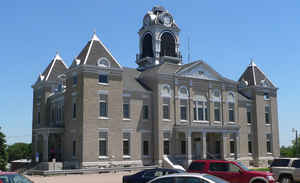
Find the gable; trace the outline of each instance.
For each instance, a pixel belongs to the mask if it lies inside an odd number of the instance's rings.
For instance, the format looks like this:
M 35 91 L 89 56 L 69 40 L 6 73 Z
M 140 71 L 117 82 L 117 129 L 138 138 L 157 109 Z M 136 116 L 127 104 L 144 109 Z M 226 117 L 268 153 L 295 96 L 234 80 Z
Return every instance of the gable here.
M 214 80 L 219 81 L 221 77 L 221 76 L 212 69 L 207 65 L 202 62 L 198 62 L 196 63 L 191 65 L 185 69 L 182 70 L 178 72 L 178 75 L 186 77 L 196 78 L 199 79 L 210 80 Z

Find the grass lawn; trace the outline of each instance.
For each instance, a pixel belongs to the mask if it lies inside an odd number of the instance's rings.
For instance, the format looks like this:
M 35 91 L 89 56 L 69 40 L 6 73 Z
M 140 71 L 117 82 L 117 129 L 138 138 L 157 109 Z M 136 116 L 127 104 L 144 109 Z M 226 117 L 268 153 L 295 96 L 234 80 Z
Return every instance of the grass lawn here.
M 253 168 L 255 169 L 251 169 L 249 170 L 258 171 L 270 171 L 269 168 Z

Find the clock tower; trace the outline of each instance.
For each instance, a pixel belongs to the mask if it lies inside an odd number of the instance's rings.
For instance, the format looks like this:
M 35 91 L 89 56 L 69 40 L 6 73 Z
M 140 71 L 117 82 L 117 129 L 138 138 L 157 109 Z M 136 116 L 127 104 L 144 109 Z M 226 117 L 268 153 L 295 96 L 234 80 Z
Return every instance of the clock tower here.
M 179 34 L 180 30 L 176 24 L 171 14 L 161 6 L 156 6 L 144 16 L 142 28 L 138 31 L 140 41 L 139 42 L 139 53 L 136 58 L 136 63 L 139 65 L 138 70 L 145 70 L 148 68 L 161 64 L 165 62 L 170 62 L 176 64 L 181 64 L 182 60 L 181 55 L 179 51 Z

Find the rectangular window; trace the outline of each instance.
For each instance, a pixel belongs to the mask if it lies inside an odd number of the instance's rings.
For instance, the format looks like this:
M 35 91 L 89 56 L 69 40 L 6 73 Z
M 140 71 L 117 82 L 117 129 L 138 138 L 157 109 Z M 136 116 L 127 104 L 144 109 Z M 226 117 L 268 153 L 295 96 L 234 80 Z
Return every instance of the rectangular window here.
M 145 140 L 143 142 L 143 154 L 144 156 L 148 156 L 149 154 L 149 141 Z
M 266 105 L 265 108 L 265 122 L 266 124 L 270 124 L 270 105 Z
M 170 99 L 168 98 L 163 98 L 163 119 L 170 119 L 170 112 L 169 109 L 170 111 L 169 105 L 170 107 Z
M 207 121 L 209 120 L 208 115 L 208 107 L 207 102 L 199 101 L 194 101 L 194 120 L 199 121 Z
M 149 108 L 148 110 L 148 105 L 143 105 L 143 119 L 149 119 L 149 110 L 148 112 Z
M 52 107 L 51 112 L 51 118 L 54 123 L 55 120 L 55 111 L 54 107 Z
M 75 76 L 73 76 L 73 85 L 77 85 L 77 79 L 78 81 L 77 75 Z
M 163 136 L 164 140 L 163 138 L 163 142 L 164 148 L 163 146 L 164 152 L 165 155 L 169 155 L 170 153 L 170 143 L 169 138 L 170 134 L 168 133 L 164 133 Z
M 183 120 L 187 120 L 187 100 L 185 99 L 181 99 L 180 102 L 180 116 L 181 118 L 179 119 Z
M 124 97 L 123 100 L 123 118 L 128 119 L 130 119 L 130 99 L 128 97 Z
M 214 102 L 214 121 L 221 121 L 220 116 L 220 102 Z
M 130 133 L 126 132 L 124 133 L 123 134 L 123 155 L 126 156 L 130 156 Z
M 248 153 L 252 154 L 252 137 L 250 133 L 248 136 Z
M 98 82 L 101 83 L 108 83 L 108 75 L 100 74 L 99 73 Z
M 216 154 L 220 154 L 221 150 L 221 144 L 219 140 L 217 140 L 216 143 Z
M 264 93 L 264 100 L 269 100 L 270 98 L 269 93 Z
M 229 104 L 228 102 L 228 106 L 229 120 L 230 122 L 234 122 L 235 121 L 235 117 L 233 116 L 235 116 L 234 109 L 234 103 L 230 102 Z
M 271 134 L 266 134 L 266 143 L 267 153 L 272 153 L 272 150 L 271 145 L 272 147 L 271 142 L 271 138 L 272 140 Z
M 37 113 L 37 122 L 39 125 L 41 121 L 40 112 L 39 110 Z
M 106 156 L 108 155 L 107 150 L 108 140 L 108 136 L 107 132 L 99 132 L 99 156 Z
M 235 141 L 232 139 L 230 139 L 230 153 L 233 154 L 235 153 Z
M 77 141 L 73 140 L 72 147 L 72 156 L 75 157 L 76 155 L 76 142 Z
M 73 103 L 72 118 L 75 119 L 76 119 L 77 107 L 77 105 L 75 101 Z
M 108 98 L 107 95 L 103 94 L 100 94 L 99 107 L 99 116 L 102 117 L 108 117 L 108 101 L 107 103 Z
M 64 121 L 64 105 L 62 105 L 62 121 Z
M 187 141 L 183 140 L 181 142 L 181 154 L 186 154 L 186 142 Z
M 252 107 L 247 107 L 247 120 L 248 124 L 251 124 L 252 122 L 252 112 L 250 111 L 252 111 L 251 108 Z

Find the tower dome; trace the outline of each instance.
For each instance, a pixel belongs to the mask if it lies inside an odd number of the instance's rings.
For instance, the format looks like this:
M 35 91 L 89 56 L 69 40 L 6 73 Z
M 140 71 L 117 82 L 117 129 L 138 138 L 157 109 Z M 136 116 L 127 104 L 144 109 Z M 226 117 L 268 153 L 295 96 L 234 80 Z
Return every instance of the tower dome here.
M 179 51 L 179 34 L 180 30 L 176 24 L 172 16 L 164 7 L 160 6 L 156 6 L 152 8 L 152 10 L 147 12 L 143 19 L 143 25 L 139 31 L 140 43 L 139 49 L 139 54 L 137 54 L 136 62 L 139 66 L 138 70 L 144 70 L 150 67 L 161 64 L 165 62 L 171 62 L 177 64 L 181 64 L 181 55 Z

